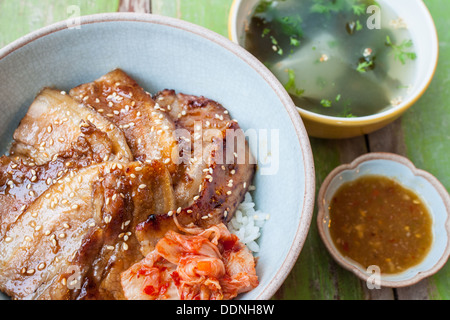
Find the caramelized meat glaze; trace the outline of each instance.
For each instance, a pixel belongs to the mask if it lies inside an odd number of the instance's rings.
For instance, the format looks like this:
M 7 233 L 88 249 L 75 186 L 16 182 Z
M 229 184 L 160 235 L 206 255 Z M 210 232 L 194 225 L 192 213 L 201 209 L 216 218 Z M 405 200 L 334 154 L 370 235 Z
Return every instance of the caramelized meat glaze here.
M 183 227 L 203 230 L 228 222 L 245 195 L 254 175 L 255 165 L 247 144 L 228 143 L 243 138 L 242 131 L 223 106 L 207 98 L 177 93 L 172 90 L 161 91 L 153 97 L 125 72 L 117 69 L 90 83 L 83 84 L 66 93 L 46 88 L 37 96 L 15 132 L 9 153 L 0 158 L 0 290 L 15 299 L 127 299 L 121 283 L 121 274 L 144 259 L 169 232 L 182 232 Z

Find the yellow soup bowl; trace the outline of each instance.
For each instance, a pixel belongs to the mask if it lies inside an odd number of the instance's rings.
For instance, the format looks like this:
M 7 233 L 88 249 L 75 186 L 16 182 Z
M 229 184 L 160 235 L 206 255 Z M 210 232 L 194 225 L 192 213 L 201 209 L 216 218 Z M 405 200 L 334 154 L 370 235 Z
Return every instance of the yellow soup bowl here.
M 439 54 L 438 36 L 434 22 L 428 9 L 422 0 L 398 0 L 394 1 L 380 0 L 378 2 L 382 9 L 384 5 L 389 7 L 407 24 L 417 55 L 415 73 L 407 96 L 403 98 L 401 103 L 384 109 L 380 112 L 369 116 L 350 118 L 328 116 L 308 111 L 297 106 L 298 111 L 302 118 L 308 133 L 312 137 L 336 139 L 349 138 L 371 133 L 382 128 L 396 120 L 416 102 L 426 91 L 435 73 Z M 260 0 L 234 0 L 230 11 L 228 28 L 229 32 L 229 38 L 245 48 L 245 31 L 248 26 L 253 10 Z

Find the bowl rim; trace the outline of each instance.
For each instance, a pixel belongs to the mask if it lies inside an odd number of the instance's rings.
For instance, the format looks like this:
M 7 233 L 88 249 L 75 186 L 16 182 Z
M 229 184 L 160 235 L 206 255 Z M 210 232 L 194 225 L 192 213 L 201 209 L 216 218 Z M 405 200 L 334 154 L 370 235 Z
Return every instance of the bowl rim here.
M 422 12 L 426 20 L 430 23 L 433 32 L 430 36 L 432 40 L 434 53 L 432 63 L 427 69 L 426 76 L 426 81 L 417 89 L 415 94 L 410 96 L 409 99 L 396 106 L 392 106 L 381 112 L 366 116 L 351 118 L 329 116 L 316 113 L 297 107 L 297 110 L 305 120 L 329 126 L 333 126 L 339 128 L 357 128 L 362 126 L 371 125 L 398 118 L 413 105 L 414 105 L 427 90 L 433 79 L 437 69 L 440 51 L 439 48 L 439 36 L 434 21 L 430 12 L 423 0 L 414 0 Z M 228 21 L 228 35 L 229 39 L 238 44 L 236 24 L 237 24 L 237 13 L 244 0 L 233 0 L 229 14 Z
M 315 201 L 315 171 L 312 150 L 308 135 L 302 120 L 293 102 L 281 84 L 263 64 L 241 47 L 225 37 L 206 28 L 189 22 L 174 18 L 155 14 L 127 12 L 114 12 L 80 16 L 79 26 L 91 24 L 117 22 L 130 22 L 147 23 L 161 25 L 171 28 L 179 29 L 203 38 L 218 45 L 248 65 L 271 87 L 284 107 L 293 125 L 298 142 L 300 151 L 303 156 L 304 191 L 302 204 L 298 211 L 302 214 L 295 232 L 293 240 L 282 263 L 274 276 L 258 294 L 255 300 L 269 300 L 282 285 L 295 264 L 305 243 L 312 219 Z M 11 54 L 30 43 L 46 36 L 69 28 L 69 18 L 44 27 L 25 35 L 0 49 L 0 61 Z
M 333 258 L 344 268 L 352 272 L 362 280 L 366 281 L 371 277 L 356 267 L 334 247 L 325 232 L 325 195 L 329 186 L 336 176 L 345 171 L 355 171 L 361 164 L 375 160 L 385 160 L 398 163 L 408 168 L 414 176 L 420 176 L 427 180 L 434 188 L 438 193 L 443 202 L 446 209 L 447 215 L 445 226 L 447 233 L 447 243 L 442 255 L 436 263 L 436 264 L 427 270 L 420 272 L 408 279 L 396 281 L 397 280 L 384 280 L 381 278 L 380 284 L 385 287 L 396 288 L 410 286 L 438 272 L 446 263 L 450 256 L 450 196 L 443 184 L 437 178 L 427 171 L 417 168 L 409 159 L 397 154 L 385 152 L 374 152 L 360 156 L 350 163 L 341 165 L 331 171 L 322 184 L 319 191 L 317 199 L 318 206 L 317 223 L 319 234 L 325 246 Z

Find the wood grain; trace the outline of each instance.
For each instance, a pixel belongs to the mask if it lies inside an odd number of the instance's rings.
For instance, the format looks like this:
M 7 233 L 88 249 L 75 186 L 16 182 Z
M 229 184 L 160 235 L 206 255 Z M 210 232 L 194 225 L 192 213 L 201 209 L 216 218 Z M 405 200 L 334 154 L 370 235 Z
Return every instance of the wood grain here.
M 200 25 L 227 37 L 228 31 L 228 14 L 233 0 L 152 0 L 152 13 L 164 15 L 173 17 L 194 23 Z
M 151 1 L 149 0 L 120 0 L 118 12 L 127 12 L 146 13 L 151 13 Z
M 24 35 L 38 29 L 56 22 L 68 19 L 72 19 L 79 16 L 105 12 L 114 12 L 118 10 L 119 0 L 66 0 L 62 1 L 46 0 L 26 0 L 21 1 L 13 0 L 0 0 L 0 47 L 4 46 Z

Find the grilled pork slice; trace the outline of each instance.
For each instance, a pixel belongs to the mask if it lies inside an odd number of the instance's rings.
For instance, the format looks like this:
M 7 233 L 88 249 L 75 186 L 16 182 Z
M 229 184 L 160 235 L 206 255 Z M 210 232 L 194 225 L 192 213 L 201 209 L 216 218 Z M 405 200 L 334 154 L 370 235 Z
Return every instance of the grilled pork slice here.
M 68 174 L 73 175 L 75 171 L 95 163 L 99 163 L 108 158 L 114 158 L 112 144 L 106 133 L 97 129 L 93 124 L 88 123 L 80 127 L 81 134 L 76 141 L 70 144 L 70 149 L 60 152 L 49 161 L 41 165 L 37 165 L 31 161 L 27 162 L 21 157 L 10 157 L 4 156 L 0 158 L 0 235 L 4 233 L 23 211 L 53 184 L 58 183 Z
M 150 95 L 122 70 L 118 69 L 103 76 L 94 82 L 81 85 L 71 90 L 69 94 L 78 101 L 94 108 L 122 129 L 133 154 L 137 160 L 144 161 L 160 160 L 164 162 L 172 173 L 177 170 L 178 152 L 176 137 L 174 131 L 175 127 L 173 122 L 157 106 Z
M 148 254 L 154 247 L 159 239 L 169 230 L 178 230 L 171 216 L 175 214 L 181 225 L 188 225 L 192 223 L 203 228 L 209 227 L 231 219 L 237 207 L 242 201 L 254 176 L 255 168 L 255 161 L 251 154 L 243 132 L 236 121 L 231 120 L 227 110 L 218 103 L 206 98 L 182 94 L 177 94 L 172 90 L 164 90 L 155 96 L 155 100 L 174 120 L 179 134 L 180 156 L 181 163 L 178 171 L 174 178 L 175 196 L 177 200 L 177 212 L 170 212 L 165 215 L 151 216 L 137 227 L 137 236 L 145 244 L 142 248 L 144 255 Z
M 53 89 L 46 88 L 39 94 L 31 105 L 27 113 L 14 133 L 14 141 L 10 151 L 10 155 L 22 157 L 38 165 L 44 164 L 60 153 L 71 149 L 73 143 L 77 141 L 80 136 L 84 134 L 82 128 L 92 123 L 98 130 L 95 137 L 90 140 L 91 145 L 105 160 L 132 161 L 133 157 L 122 132 L 113 124 L 93 109 L 78 103 L 69 96 Z
M 66 175 L 62 182 L 53 185 L 46 191 L 24 211 L 1 237 L 0 246 L 0 290 L 17 299 L 123 299 L 123 293 L 120 283 L 120 273 L 143 257 L 133 231 L 136 225 L 149 215 L 170 210 L 174 205 L 170 175 L 164 165 L 159 163 L 152 164 L 104 162 L 81 169 L 74 175 Z
M 227 110 L 220 104 L 210 99 L 180 93 L 176 94 L 174 90 L 164 90 L 156 95 L 155 99 L 162 109 L 167 111 L 174 120 L 179 134 L 181 159 L 182 165 L 174 181 L 178 206 L 184 208 L 194 205 L 199 199 L 193 200 L 214 181 L 214 185 L 222 188 L 226 194 L 230 190 L 233 197 L 226 197 L 230 199 L 236 198 L 239 204 L 242 200 L 245 192 L 250 184 L 255 170 L 255 161 L 250 151 L 243 132 L 236 121 L 231 119 Z M 223 209 L 229 213 L 234 212 L 235 205 L 225 203 Z

